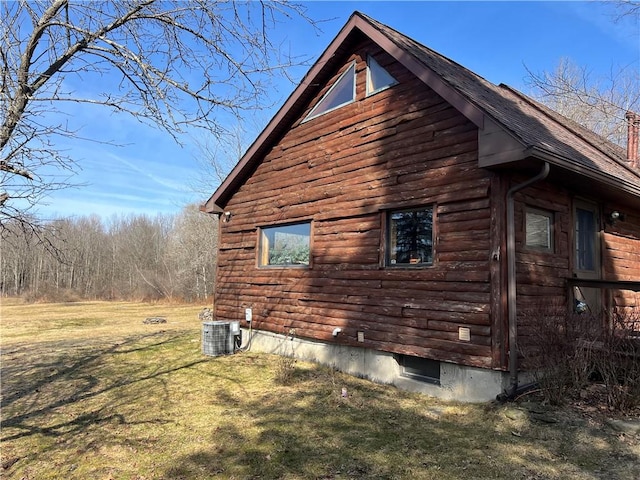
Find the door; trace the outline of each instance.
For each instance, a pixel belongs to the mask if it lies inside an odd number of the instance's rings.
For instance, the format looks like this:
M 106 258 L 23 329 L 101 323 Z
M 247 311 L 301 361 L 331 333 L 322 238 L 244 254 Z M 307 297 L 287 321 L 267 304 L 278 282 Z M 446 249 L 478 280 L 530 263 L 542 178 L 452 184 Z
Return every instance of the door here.
M 600 217 L 598 205 L 586 201 L 576 200 L 574 204 L 573 214 L 574 220 L 574 243 L 573 274 L 575 278 L 584 279 L 601 279 Z M 583 302 L 591 313 L 599 314 L 602 307 L 602 297 L 601 290 L 597 288 L 576 287 L 574 294 L 576 302 Z

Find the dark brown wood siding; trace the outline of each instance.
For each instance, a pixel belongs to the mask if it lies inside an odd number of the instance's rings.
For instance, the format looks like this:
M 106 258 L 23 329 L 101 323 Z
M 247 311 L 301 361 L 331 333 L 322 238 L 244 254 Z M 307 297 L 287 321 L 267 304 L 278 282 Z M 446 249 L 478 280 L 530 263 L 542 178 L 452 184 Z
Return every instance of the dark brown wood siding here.
M 540 319 L 544 315 L 570 311 L 573 299 L 566 280 L 573 278 L 573 260 L 575 252 L 573 205 L 577 198 L 592 203 L 600 212 L 600 259 L 602 279 L 606 281 L 640 281 L 640 214 L 624 205 L 607 203 L 595 193 L 589 197 L 579 196 L 555 183 L 545 181 L 534 185 L 516 195 L 515 215 L 517 262 L 517 299 L 519 348 L 526 350 L 538 332 Z M 525 244 L 525 224 L 524 211 L 528 207 L 549 211 L 554 214 L 554 250 L 550 252 L 527 248 Z M 637 318 L 640 313 L 640 292 L 604 287 L 601 291 L 602 306 L 610 312 L 617 309 L 621 313 Z M 607 221 L 608 215 L 615 210 L 624 213 L 624 220 L 611 223 Z M 519 177 L 513 183 L 525 180 Z
M 500 271 L 490 271 L 490 257 L 497 240 L 490 235 L 492 225 L 490 187 L 496 176 L 478 167 L 477 128 L 444 100 L 384 54 L 364 43 L 334 76 L 329 85 L 355 60 L 357 64 L 357 101 L 305 123 L 298 120 L 270 152 L 224 207 L 234 214 L 230 222 L 221 224 L 216 304 L 216 318 L 243 320 L 245 307 L 252 307 L 255 328 L 286 334 L 484 367 L 499 367 L 500 357 L 492 340 L 492 312 L 501 302 L 492 296 L 491 281 L 500 281 Z M 385 209 L 424 206 L 434 206 L 435 252 L 433 266 L 414 268 L 385 268 L 382 261 L 383 218 Z M 312 220 L 312 259 L 310 268 L 258 268 L 258 228 L 298 220 Z M 369 97 L 365 95 L 366 54 L 370 54 L 398 80 L 399 84 Z M 458 327 L 470 328 L 470 341 L 459 340 Z M 331 337 L 335 326 L 344 330 L 337 338 Z M 358 331 L 364 332 L 364 343 L 357 343 Z
M 604 209 L 603 256 L 603 279 L 613 281 L 640 281 L 640 212 L 629 209 L 626 205 L 614 204 L 606 204 Z M 613 289 L 608 292 L 607 302 L 622 314 L 640 322 L 640 293 L 632 290 L 619 290 Z M 622 221 L 611 222 L 607 221 L 609 214 L 614 211 L 621 212 L 624 216 Z
M 541 317 L 567 310 L 567 280 L 571 275 L 571 264 L 570 257 L 573 251 L 570 243 L 572 223 L 572 197 L 569 191 L 550 182 L 544 181 L 535 184 L 518 193 L 515 198 L 516 272 L 518 347 L 520 351 L 529 351 L 531 344 L 537 342 Z M 547 251 L 526 246 L 525 212 L 528 208 L 549 212 L 553 215 L 553 250 Z M 523 182 L 527 177 L 517 177 L 515 183 Z

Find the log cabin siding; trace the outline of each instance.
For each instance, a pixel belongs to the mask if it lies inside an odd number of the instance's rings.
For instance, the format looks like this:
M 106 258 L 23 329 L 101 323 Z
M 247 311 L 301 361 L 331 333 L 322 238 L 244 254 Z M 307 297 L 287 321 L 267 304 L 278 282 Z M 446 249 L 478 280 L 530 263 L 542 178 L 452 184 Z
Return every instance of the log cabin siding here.
M 606 204 L 604 208 L 605 218 L 603 236 L 603 276 L 604 280 L 621 281 L 638 281 L 640 277 L 640 214 L 619 204 Z M 640 292 L 629 290 L 610 290 L 607 300 L 611 306 L 618 310 L 621 314 L 638 321 L 640 314 Z M 623 212 L 625 220 L 612 223 L 606 221 L 606 216 L 613 211 Z
M 605 229 L 603 233 L 604 246 L 603 277 L 608 280 L 634 281 L 640 278 L 640 215 L 635 215 L 633 213 L 625 215 L 624 221 L 619 221 L 613 224 L 605 222 Z M 611 208 L 606 209 L 607 212 L 615 210 L 625 212 L 624 207 Z
M 344 63 L 286 133 L 264 157 L 258 166 L 229 200 L 225 208 L 234 213 L 231 222 L 221 224 L 221 232 L 215 307 L 217 319 L 244 320 L 244 308 L 252 307 L 254 328 L 286 334 L 483 367 L 499 367 L 493 344 L 490 251 L 492 247 L 490 187 L 494 175 L 478 167 L 477 128 L 419 80 L 372 45 L 364 43 Z M 434 265 L 412 268 L 384 267 L 384 212 L 390 209 L 418 207 L 432 205 L 434 210 Z M 259 227 L 312 220 L 312 255 L 310 268 L 257 268 Z M 308 121 L 302 121 L 327 88 L 355 60 L 357 73 L 356 102 Z M 371 53 L 400 83 L 367 98 L 365 86 L 366 57 Z M 458 327 L 470 328 L 471 341 L 458 340 Z M 344 329 L 338 339 L 331 336 L 335 326 Z M 364 343 L 357 343 L 357 331 L 364 332 Z
M 214 306 L 216 319 L 244 321 L 245 308 L 252 307 L 254 328 L 286 335 L 505 371 L 513 366 L 508 362 L 511 312 L 516 311 L 517 352 L 535 350 L 534 336 L 549 306 L 570 310 L 577 291 L 588 306 L 600 307 L 598 287 L 605 291 L 603 306 L 638 312 L 639 296 L 634 290 L 640 277 L 640 219 L 638 215 L 638 177 L 620 166 L 615 148 L 507 86 L 490 83 L 444 57 L 357 13 L 339 34 L 202 210 L 211 213 L 232 212 L 232 220 L 221 223 Z M 434 221 L 433 264 L 412 266 L 385 266 L 387 220 L 393 210 L 431 207 Z M 309 267 L 259 266 L 261 228 L 309 221 L 311 251 Z M 548 177 L 515 193 L 516 306 L 506 294 L 510 288 L 506 206 L 509 188 L 529 179 L 543 163 L 550 168 Z M 356 101 L 311 119 L 305 118 L 336 80 L 355 63 Z M 577 270 L 576 237 L 583 252 L 591 253 L 588 236 L 575 236 L 575 208 L 591 210 L 600 220 L 597 242 L 601 248 L 594 265 L 582 262 Z M 525 213 L 530 208 L 553 212 L 553 250 L 526 246 Z M 366 96 L 366 61 L 368 53 L 399 82 L 394 87 Z M 468 368 L 445 368 L 466 388 Z M 615 209 L 627 214 L 626 220 L 607 224 L 606 215 Z M 610 282 L 627 281 L 627 290 L 613 290 Z M 460 326 L 469 329 L 470 341 L 460 340 Z M 492 377 L 506 380 L 505 372 L 492 372 Z M 336 338 L 332 333 L 337 326 L 343 330 Z M 371 353 L 351 350 L 353 355 Z
M 571 266 L 570 257 L 573 253 L 570 242 L 572 225 L 571 207 L 573 198 L 569 191 L 549 181 L 543 181 L 530 186 L 516 195 L 515 212 L 517 319 L 518 327 L 518 351 L 531 353 L 531 346 L 536 344 L 541 317 L 567 308 L 567 288 L 566 279 L 571 276 Z M 527 207 L 553 213 L 553 251 L 546 251 L 526 246 L 526 229 L 525 214 Z M 516 183 L 522 182 L 523 178 L 516 177 Z
M 573 299 L 567 288 L 567 279 L 573 277 L 574 238 L 572 205 L 577 197 L 574 193 L 551 182 L 542 182 L 527 189 L 516 197 L 515 221 L 516 227 L 517 262 L 516 277 L 517 293 L 519 346 L 523 351 L 529 347 L 531 334 L 535 336 L 540 315 L 571 309 Z M 624 219 L 613 224 L 607 221 L 607 215 L 614 210 L 623 212 L 628 211 L 623 205 L 606 203 L 595 193 L 590 199 L 597 205 L 602 217 L 600 226 L 602 279 L 612 281 L 637 281 L 640 277 L 640 217 L 632 211 Z M 554 212 L 554 252 L 542 252 L 526 247 L 524 213 L 527 206 Z M 610 312 L 616 310 L 623 314 L 637 317 L 640 306 L 640 293 L 629 290 L 605 289 L 602 293 L 603 307 Z

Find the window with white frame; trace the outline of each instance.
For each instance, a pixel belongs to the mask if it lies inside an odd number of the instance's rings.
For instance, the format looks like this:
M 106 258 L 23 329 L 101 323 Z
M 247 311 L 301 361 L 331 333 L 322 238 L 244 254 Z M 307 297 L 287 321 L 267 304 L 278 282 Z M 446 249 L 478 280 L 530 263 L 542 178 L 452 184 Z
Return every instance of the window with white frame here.
M 397 84 L 397 80 L 371 56 L 368 56 L 367 60 L 366 95 L 371 95 Z
M 532 248 L 539 249 L 544 251 L 553 252 L 554 248 L 554 216 L 553 212 L 529 207 L 525 207 L 525 228 L 526 246 Z
M 260 229 L 259 266 L 264 267 L 274 266 L 287 267 L 308 267 L 310 263 L 310 252 L 311 222 L 301 222 L 301 223 L 264 227 Z
M 304 119 L 305 122 L 341 107 L 355 101 L 356 85 L 356 73 L 355 62 L 353 62 L 345 72 L 339 77 L 335 83 L 320 100 Z

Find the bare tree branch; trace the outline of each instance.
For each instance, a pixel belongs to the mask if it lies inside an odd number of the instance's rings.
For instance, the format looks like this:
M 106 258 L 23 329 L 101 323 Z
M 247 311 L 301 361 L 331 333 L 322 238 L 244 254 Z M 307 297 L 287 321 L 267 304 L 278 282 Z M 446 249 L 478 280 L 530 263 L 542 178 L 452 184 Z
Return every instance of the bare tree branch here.
M 527 68 L 527 79 L 534 97 L 559 113 L 590 129 L 612 142 L 622 146 L 626 145 L 626 124 L 625 115 L 627 111 L 640 109 L 640 75 L 637 64 L 619 67 L 612 67 L 609 75 L 596 77 L 585 66 L 579 66 L 567 59 L 561 59 L 554 71 L 533 72 Z
M 0 229 L 23 208 L 17 199 L 25 200 L 30 208 L 36 206 L 49 188 L 61 188 L 62 184 L 47 177 L 54 167 L 66 171 L 73 170 L 74 160 L 58 148 L 60 138 L 78 138 L 77 130 L 58 120 L 69 103 L 99 105 L 118 113 L 124 113 L 143 123 L 157 126 L 178 141 L 184 131 L 199 128 L 219 133 L 223 131 L 218 119 L 230 116 L 240 117 L 244 110 L 263 107 L 271 80 L 285 75 L 289 67 L 303 63 L 306 59 L 284 57 L 270 39 L 275 29 L 295 16 L 315 25 L 305 14 L 303 7 L 285 0 L 266 2 L 212 2 L 208 0 L 19 0 L 0 4 L 0 160 L 0 181 L 5 199 L 0 206 Z M 94 87 L 76 93 L 73 86 L 79 80 L 89 83 Z
M 608 1 L 600 2 L 606 5 L 615 9 L 616 13 L 614 20 L 615 24 L 619 22 L 626 18 L 630 17 L 635 20 L 636 24 L 639 20 L 640 12 L 640 1 L 634 0 L 617 0 L 613 1 L 609 0 Z

